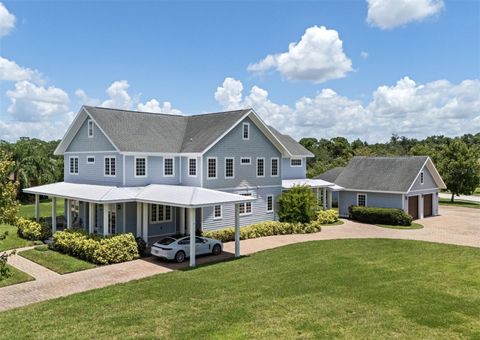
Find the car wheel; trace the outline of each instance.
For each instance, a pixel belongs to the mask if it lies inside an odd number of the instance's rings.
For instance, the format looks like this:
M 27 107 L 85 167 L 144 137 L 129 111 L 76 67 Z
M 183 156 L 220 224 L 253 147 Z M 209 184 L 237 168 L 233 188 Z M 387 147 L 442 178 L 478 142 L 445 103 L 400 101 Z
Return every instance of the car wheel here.
M 221 248 L 222 247 L 218 244 L 214 245 L 214 246 L 212 250 L 212 254 L 215 255 L 220 255 L 222 251 Z
M 180 251 L 176 253 L 175 257 L 175 261 L 179 263 L 182 263 L 185 259 L 186 255 L 185 257 L 185 253 L 184 251 Z

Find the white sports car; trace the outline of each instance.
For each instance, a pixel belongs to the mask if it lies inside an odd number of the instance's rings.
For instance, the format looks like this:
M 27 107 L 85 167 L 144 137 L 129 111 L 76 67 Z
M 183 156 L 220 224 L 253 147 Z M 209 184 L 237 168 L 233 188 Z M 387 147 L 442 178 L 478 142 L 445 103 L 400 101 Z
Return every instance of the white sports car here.
M 181 238 L 167 237 L 153 244 L 151 248 L 151 254 L 157 257 L 164 258 L 170 260 L 174 260 L 179 263 L 183 262 L 186 258 L 190 256 L 190 236 L 182 237 Z M 196 236 L 195 239 L 196 255 L 210 254 L 217 255 L 221 254 L 223 247 L 222 242 L 214 239 Z

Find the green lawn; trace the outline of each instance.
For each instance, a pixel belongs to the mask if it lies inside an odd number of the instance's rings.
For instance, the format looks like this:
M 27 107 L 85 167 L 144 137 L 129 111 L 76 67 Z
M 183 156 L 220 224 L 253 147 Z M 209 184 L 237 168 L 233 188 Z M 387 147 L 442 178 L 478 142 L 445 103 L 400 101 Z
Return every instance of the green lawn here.
M 35 216 L 35 204 L 21 204 L 18 216 L 23 217 L 30 218 Z M 42 200 L 40 203 L 40 217 L 51 217 L 51 206 L 52 208 L 51 200 Z M 56 206 L 57 206 L 57 216 L 64 214 L 64 200 L 58 198 Z
M 466 201 L 455 199 L 453 203 L 449 200 L 451 199 L 442 198 L 439 198 L 439 204 L 441 205 L 454 206 L 458 206 L 463 207 L 480 209 L 480 204 L 478 203 L 473 202 L 469 201 Z
M 7 265 L 10 270 L 11 276 L 5 279 L 1 280 L 0 281 L 0 287 L 3 287 L 23 282 L 30 281 L 34 280 L 34 278 L 27 274 L 7 264 Z M 1 331 L 0 333 L 0 337 L 2 337 Z
M 17 228 L 13 226 L 6 224 L 0 224 L 0 234 L 2 234 L 6 231 L 8 231 L 8 235 L 7 236 L 4 240 L 0 240 L 0 251 L 2 251 L 16 248 L 28 246 L 32 245 L 32 242 L 18 237 L 17 232 Z
M 49 249 L 45 249 L 46 246 L 41 246 L 33 249 L 20 252 L 19 255 L 20 255 L 32 261 L 50 269 L 60 274 L 64 274 L 79 271 L 96 267 L 96 265 L 71 256 L 60 253 Z
M 34 337 L 39 338 L 170 338 L 174 339 L 205 338 L 213 339 L 236 338 L 351 338 L 355 339 L 380 338 L 480 338 L 480 249 L 415 241 L 399 240 L 365 239 L 320 241 L 296 244 L 262 252 L 237 260 L 200 267 L 194 270 L 172 272 L 145 279 L 87 292 L 0 313 L 0 337 L 5 339 Z
M 422 229 L 423 227 L 424 226 L 418 223 L 412 222 L 413 223 L 409 226 L 392 225 L 376 224 L 377 226 L 385 228 L 394 229 L 406 230 L 417 229 Z

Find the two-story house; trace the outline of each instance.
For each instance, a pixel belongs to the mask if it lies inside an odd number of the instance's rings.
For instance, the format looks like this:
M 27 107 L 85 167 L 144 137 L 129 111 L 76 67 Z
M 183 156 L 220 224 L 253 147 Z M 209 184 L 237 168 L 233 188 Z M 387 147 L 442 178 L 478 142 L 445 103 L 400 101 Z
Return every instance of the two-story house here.
M 282 190 L 282 181 L 304 180 L 306 176 L 306 158 L 314 156 L 301 145 L 291 138 L 266 125 L 252 109 L 187 116 L 150 113 L 84 106 L 77 115 L 54 153 L 64 156 L 65 169 L 63 182 L 26 189 L 25 192 L 35 194 L 38 202 L 39 195 L 65 199 L 66 225 L 70 227 L 75 225 L 102 235 L 130 232 L 148 241 L 159 236 L 188 233 L 192 230 L 212 230 L 236 225 L 243 226 L 257 222 L 276 219 L 276 201 Z M 56 215 L 55 204 L 52 204 L 52 216 Z M 53 230 L 57 226 L 53 218 Z

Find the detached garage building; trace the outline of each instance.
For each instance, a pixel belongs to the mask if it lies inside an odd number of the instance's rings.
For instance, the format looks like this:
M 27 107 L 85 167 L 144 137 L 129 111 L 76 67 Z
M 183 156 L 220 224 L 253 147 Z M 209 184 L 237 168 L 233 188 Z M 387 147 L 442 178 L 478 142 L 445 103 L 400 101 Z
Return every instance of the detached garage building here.
M 343 217 L 348 217 L 348 208 L 353 205 L 377 207 L 396 208 L 402 209 L 416 219 L 438 215 L 438 190 L 447 188 L 430 158 L 426 156 L 414 156 L 412 157 L 354 157 L 338 176 L 334 183 L 344 188 L 338 195 L 339 214 Z

